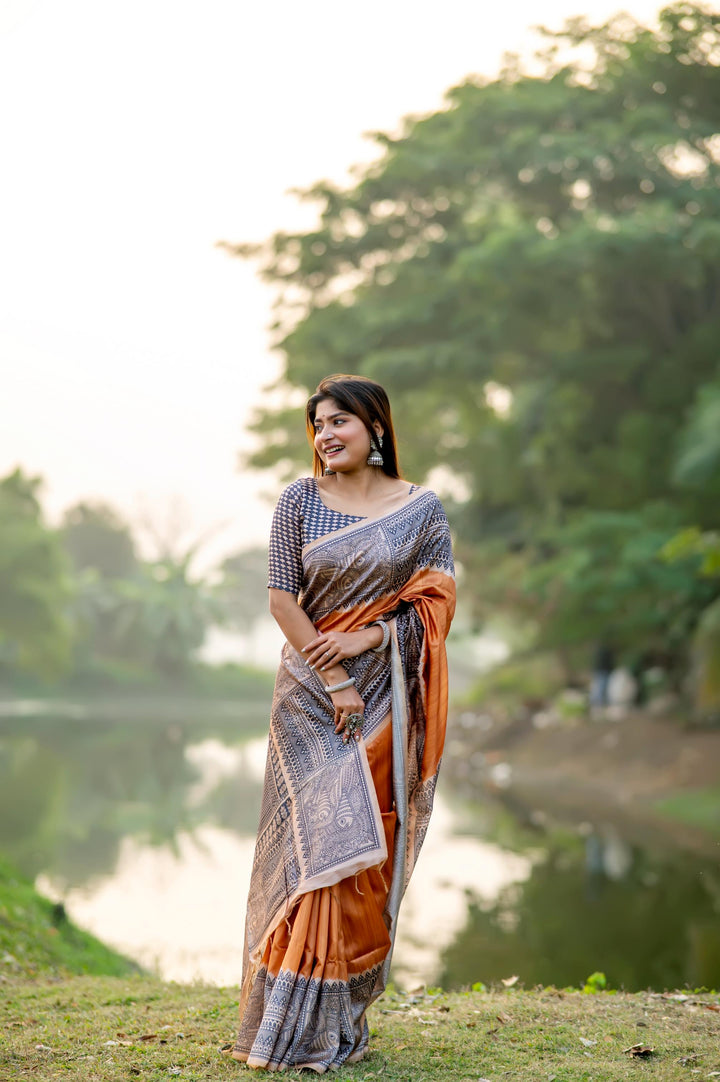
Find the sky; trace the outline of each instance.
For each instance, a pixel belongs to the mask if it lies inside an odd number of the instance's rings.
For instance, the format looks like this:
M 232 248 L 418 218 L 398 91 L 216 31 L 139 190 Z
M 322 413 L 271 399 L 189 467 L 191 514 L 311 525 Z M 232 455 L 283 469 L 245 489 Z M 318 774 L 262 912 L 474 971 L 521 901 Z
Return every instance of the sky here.
M 80 500 L 103 500 L 144 531 L 182 545 L 205 536 L 199 563 L 209 566 L 233 550 L 265 542 L 278 481 L 238 468 L 238 454 L 253 445 L 245 427 L 281 371 L 281 358 L 270 349 L 271 291 L 258 280 L 252 264 L 227 256 L 216 242 L 262 240 L 278 229 L 311 227 L 313 210 L 288 193 L 326 177 L 342 183 L 353 165 L 371 160 L 375 152 L 364 132 L 397 130 L 402 117 L 440 108 L 445 90 L 473 73 L 493 75 L 507 51 L 529 56 L 538 41 L 530 29 L 537 21 L 557 29 L 568 16 L 583 14 L 600 22 L 620 7 L 648 23 L 662 5 L 644 0 L 551 0 L 489 5 L 476 0 L 367 0 L 360 6 L 327 1 L 268 0 L 256 5 L 224 0 L 0 0 L 0 477 L 17 466 L 45 480 L 40 496 L 49 524 L 59 523 L 64 509 Z

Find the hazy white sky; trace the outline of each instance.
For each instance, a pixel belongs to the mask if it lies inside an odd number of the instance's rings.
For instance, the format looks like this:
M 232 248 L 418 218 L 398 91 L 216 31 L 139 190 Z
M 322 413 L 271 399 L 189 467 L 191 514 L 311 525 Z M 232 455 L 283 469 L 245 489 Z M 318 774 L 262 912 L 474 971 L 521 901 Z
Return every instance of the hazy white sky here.
M 286 189 L 327 177 L 341 180 L 351 164 L 368 159 L 373 149 L 361 134 L 372 129 L 394 130 L 402 116 L 439 107 L 444 90 L 473 72 L 494 73 L 505 51 L 530 52 L 532 23 L 559 26 L 565 17 L 583 13 L 600 20 L 620 7 L 649 22 L 661 5 L 647 0 L 550 0 L 499 5 L 473 0 L 366 0 L 360 7 L 331 0 L 269 0 L 255 5 L 226 0 L 0 0 L 0 476 L 18 464 L 45 477 L 44 503 L 51 521 L 80 498 L 103 498 L 133 520 L 142 509 L 163 529 L 174 498 L 183 501 L 190 536 L 225 522 L 205 558 L 265 539 L 271 510 L 257 493 L 272 488 L 272 480 L 237 473 L 237 452 L 248 443 L 243 424 L 280 368 L 268 348 L 271 294 L 256 281 L 253 267 L 229 258 L 213 246 L 218 239 L 261 239 L 276 229 L 310 222 Z

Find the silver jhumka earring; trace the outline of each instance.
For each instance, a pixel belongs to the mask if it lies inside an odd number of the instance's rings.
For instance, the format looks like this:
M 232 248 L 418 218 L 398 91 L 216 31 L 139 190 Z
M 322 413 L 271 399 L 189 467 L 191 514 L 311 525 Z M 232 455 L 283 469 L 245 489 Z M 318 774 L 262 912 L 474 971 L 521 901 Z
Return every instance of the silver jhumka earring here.
M 378 467 L 382 467 L 384 463 L 382 455 L 379 448 L 384 444 L 381 436 L 377 436 L 377 439 L 379 446 L 375 443 L 375 437 L 371 436 L 370 447 L 370 453 L 367 460 L 367 465 Z
M 325 476 L 334 475 L 336 471 L 335 471 L 328 466 L 325 466 L 324 470 L 324 474 Z

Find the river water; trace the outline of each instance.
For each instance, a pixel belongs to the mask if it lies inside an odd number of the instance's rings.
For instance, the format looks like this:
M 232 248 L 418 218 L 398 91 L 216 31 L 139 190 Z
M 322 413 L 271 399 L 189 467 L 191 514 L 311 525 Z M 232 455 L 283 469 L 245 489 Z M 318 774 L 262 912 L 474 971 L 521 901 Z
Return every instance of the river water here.
M 265 709 L 227 703 L 191 714 L 179 703 L 171 709 L 97 713 L 83 705 L 39 717 L 30 704 L 21 716 L 0 718 L 0 849 L 51 898 L 63 901 L 72 920 L 167 979 L 236 984 L 240 978 L 244 912 L 265 761 Z M 457 800 L 449 783 L 441 783 L 429 832 L 403 907 L 391 976 L 402 988 L 439 984 L 448 989 L 517 976 L 529 987 L 535 984 L 578 985 L 593 971 L 603 970 L 613 988 L 720 987 L 720 873 L 716 859 L 674 850 L 659 839 L 640 848 L 615 828 L 605 828 L 580 815 L 575 822 L 555 823 L 538 808 L 528 819 L 479 792 L 472 802 Z

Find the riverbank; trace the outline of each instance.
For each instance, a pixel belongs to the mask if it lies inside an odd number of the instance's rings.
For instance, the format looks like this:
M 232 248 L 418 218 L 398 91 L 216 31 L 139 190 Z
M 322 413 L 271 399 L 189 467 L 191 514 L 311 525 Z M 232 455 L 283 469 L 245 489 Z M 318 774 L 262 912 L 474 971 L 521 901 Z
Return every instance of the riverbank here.
M 482 791 L 512 796 L 528 805 L 561 816 L 599 817 L 608 822 L 633 823 L 639 833 L 660 828 L 681 846 L 697 850 L 717 849 L 720 842 L 720 730 L 684 727 L 671 721 L 637 713 L 620 722 L 579 720 L 555 727 L 537 728 L 528 719 L 495 724 L 489 716 L 468 709 L 452 720 L 444 765 L 460 793 L 473 799 Z
M 32 978 L 43 974 L 55 976 L 59 973 L 129 975 L 140 972 L 140 966 L 110 948 L 90 934 L 80 929 L 69 920 L 63 906 L 41 896 L 32 885 L 0 857 L 0 979 L 7 983 L 9 979 Z
M 260 708 L 267 712 L 274 684 L 274 674 L 246 665 L 231 663 L 215 666 L 197 663 L 187 673 L 174 677 L 162 676 L 155 672 L 135 668 L 115 666 L 92 672 L 71 675 L 62 681 L 50 684 L 26 674 L 14 673 L 0 675 L 0 717 L 40 716 L 49 715 L 62 716 L 109 715 L 114 717 L 121 711 L 137 712 L 150 710 L 154 713 L 175 709 L 178 702 L 192 706 L 233 706 L 236 712 L 238 703 Z
M 514 987 L 452 994 L 384 995 L 370 1011 L 371 1045 L 364 1062 L 335 1073 L 332 1077 L 362 1081 L 381 1077 L 388 1082 L 480 1082 L 557 1080 L 619 1082 L 643 1074 L 668 1082 L 694 1077 L 711 1078 L 720 1070 L 720 997 L 716 994 L 586 994 L 549 988 L 526 991 Z M 138 1078 L 151 1082 L 173 1077 L 212 1082 L 248 1075 L 246 1070 L 226 1054 L 236 1031 L 238 989 L 164 983 L 152 978 L 75 977 L 64 980 L 4 981 L 0 1015 L 0 1078 L 31 1076 L 36 1079 L 92 1078 L 94 1082 L 115 1082 L 120 1078 Z M 643 1055 L 633 1054 L 633 1046 L 652 1049 Z M 285 1079 L 301 1079 L 300 1073 L 286 1072 Z

